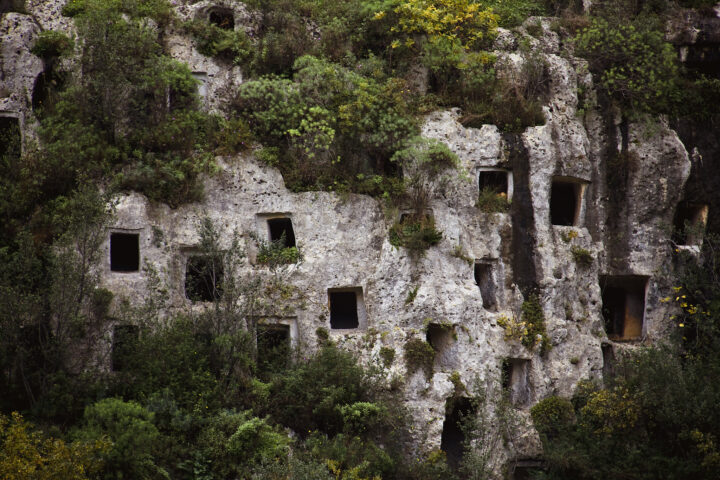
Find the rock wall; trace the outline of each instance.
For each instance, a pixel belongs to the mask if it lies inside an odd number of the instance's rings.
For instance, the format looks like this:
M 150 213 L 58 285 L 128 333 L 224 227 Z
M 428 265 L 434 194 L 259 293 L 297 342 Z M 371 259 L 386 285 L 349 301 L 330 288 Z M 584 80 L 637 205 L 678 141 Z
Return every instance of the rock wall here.
M 440 446 L 447 399 L 455 392 L 457 376 L 468 388 L 476 384 L 490 390 L 499 388 L 503 361 L 508 358 L 528 360 L 527 398 L 514 405 L 522 424 L 514 444 L 495 459 L 499 466 L 508 458 L 529 458 L 539 454 L 540 443 L 527 418 L 530 405 L 551 394 L 571 395 L 579 379 L 603 377 L 603 345 L 621 349 L 661 339 L 669 324 L 669 306 L 658 301 L 668 294 L 672 260 L 668 230 L 691 168 L 688 152 L 675 131 L 662 118 L 628 124 L 593 105 L 592 80 L 584 61 L 573 56 L 550 28 L 550 19 L 532 19 L 534 38 L 523 29 L 499 34 L 496 55 L 510 62 L 524 61 L 515 49 L 521 39 L 546 62 L 549 79 L 544 124 L 515 135 L 503 134 L 493 125 L 465 129 L 460 123 L 458 110 L 440 111 L 426 116 L 422 135 L 445 142 L 461 161 L 461 172 L 442 193 L 432 198 L 430 208 L 444 239 L 420 257 L 389 245 L 388 228 L 399 214 L 371 197 L 320 192 L 292 193 L 286 189 L 279 171 L 259 164 L 251 153 L 218 160 L 222 171 L 205 179 L 206 200 L 175 209 L 152 203 L 137 193 L 118 195 L 112 231 L 139 233 L 141 262 L 153 265 L 169 288 L 171 309 L 198 309 L 184 295 L 185 262 L 199 241 L 197 226 L 201 217 L 208 216 L 219 226 L 227 243 L 236 230 L 248 255 L 241 269 L 245 274 L 271 275 L 267 268 L 254 263 L 255 247 L 250 234 L 267 237 L 266 217 L 275 213 L 290 217 L 305 260 L 285 273 L 287 280 L 305 297 L 279 320 L 291 324 L 296 343 L 312 350 L 317 344 L 316 329 L 325 327 L 339 344 L 358 353 L 365 362 L 381 365 L 380 347 L 395 349 L 395 362 L 385 368 L 390 382 L 401 387 L 415 421 L 416 443 L 424 451 Z M 41 29 L 71 29 L 71 22 L 58 14 L 62 1 L 29 2 L 29 15 L 6 13 L 0 19 L 2 83 L 0 110 L 20 117 L 26 135 L 32 135 L 31 89 L 43 69 L 42 61 L 28 52 Z M 615 342 L 608 337 L 602 313 L 603 304 L 600 277 L 624 275 L 648 277 L 641 337 L 630 342 Z M 198 54 L 190 37 L 171 31 L 166 37 L 168 51 L 204 77 L 207 109 L 221 111 L 243 78 L 240 68 Z M 543 355 L 507 338 L 499 321 L 520 317 L 521 304 L 534 292 L 540 297 L 552 349 Z M 425 339 L 429 323 L 441 324 L 453 332 L 436 359 L 433 374 L 409 373 L 403 360 L 403 349 L 409 338 Z M 512 206 L 509 213 L 482 213 L 476 206 L 480 170 L 500 167 L 512 175 Z M 328 288 L 360 288 L 366 317 L 357 330 L 332 330 L 329 321 Z M 111 272 L 108 240 L 106 261 L 99 265 L 103 284 L 120 298 L 139 303 L 147 289 L 146 272 Z M 553 179 L 569 183 L 580 194 L 574 225 L 552 225 L 550 208 Z M 475 261 L 491 264 L 496 306 L 484 309 L 482 294 L 474 278 Z M 222 1 L 221 5 L 236 10 L 236 28 L 252 28 L 252 18 L 239 2 Z M 177 7 L 178 15 L 188 20 L 217 4 L 205 1 Z M 572 251 L 586 250 L 592 257 L 589 265 L 580 265 Z M 579 106 L 578 90 L 588 92 Z M 411 291 L 417 292 L 413 301 L 407 301 Z

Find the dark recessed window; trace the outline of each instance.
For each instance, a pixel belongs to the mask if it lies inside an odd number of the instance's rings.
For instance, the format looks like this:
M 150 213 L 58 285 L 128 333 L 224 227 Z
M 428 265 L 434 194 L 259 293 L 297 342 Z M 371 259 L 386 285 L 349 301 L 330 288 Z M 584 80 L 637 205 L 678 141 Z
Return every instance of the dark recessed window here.
M 677 207 L 673 223 L 673 241 L 679 245 L 701 245 L 702 239 L 707 218 L 708 206 L 703 204 L 698 204 L 685 202 L 681 202 Z
M 607 336 L 614 340 L 628 340 L 637 339 L 642 336 L 645 305 L 645 293 L 648 277 L 628 275 L 626 276 L 605 276 L 600 279 L 602 294 L 602 312 L 605 322 Z
M 530 361 L 526 359 L 520 359 L 508 358 L 503 361 L 502 368 L 502 384 L 503 388 L 509 395 L 510 401 L 513 405 L 520 406 L 527 404 L 530 399 L 529 375 Z
M 447 401 L 446 407 L 446 411 L 441 438 L 441 450 L 446 454 L 447 462 L 452 468 L 456 469 L 462 461 L 465 449 L 466 437 L 462 426 L 477 412 L 471 401 L 467 398 L 452 398 Z
M 119 272 L 134 272 L 139 270 L 140 255 L 139 252 L 139 234 L 123 233 L 111 233 L 110 238 L 110 250 L 111 270 Z
M 503 194 L 508 194 L 508 172 L 504 171 L 480 171 L 479 176 L 479 191 L 487 190 L 488 189 L 493 191 L 498 194 L 505 193 Z
M 351 329 L 358 328 L 359 324 L 357 294 L 355 291 L 329 291 L 330 313 L 330 323 L 332 329 Z
M 551 190 L 550 207 L 551 225 L 568 226 L 572 226 L 577 225 L 579 215 L 582 187 L 582 183 L 571 182 L 567 181 L 553 180 Z
M 186 269 L 185 286 L 185 290 L 187 298 L 193 301 L 209 302 L 217 300 L 222 296 L 223 267 L 221 259 L 212 256 L 202 255 L 197 255 L 188 257 Z
M 215 25 L 222 29 L 229 30 L 234 30 L 235 25 L 234 20 L 234 16 L 232 11 L 223 9 L 214 9 L 210 11 L 208 19 L 210 23 Z
M 270 240 L 273 242 L 277 242 L 282 241 L 285 247 L 292 247 L 296 246 L 296 242 L 292 222 L 290 218 L 275 218 L 267 220 L 270 236 Z

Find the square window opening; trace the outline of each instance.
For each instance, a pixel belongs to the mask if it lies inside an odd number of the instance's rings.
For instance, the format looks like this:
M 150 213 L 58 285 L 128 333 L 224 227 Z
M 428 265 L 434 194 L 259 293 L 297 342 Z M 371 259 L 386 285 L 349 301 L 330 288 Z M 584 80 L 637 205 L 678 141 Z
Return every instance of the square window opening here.
M 474 275 L 475 281 L 480 290 L 484 309 L 492 311 L 497 311 L 496 289 L 493 269 L 493 264 L 486 262 L 476 262 L 474 266 Z
M 635 340 L 641 338 L 643 331 L 643 324 L 645 305 L 645 294 L 648 278 L 643 276 L 625 275 L 627 276 L 604 276 L 600 279 L 602 294 L 602 312 L 608 337 L 613 340 Z
M 562 226 L 577 226 L 579 221 L 583 188 L 583 184 L 577 181 L 561 180 L 554 179 L 551 186 L 550 209 L 551 224 Z
M 511 480 L 530 480 L 535 478 L 540 473 L 545 471 L 542 461 L 538 460 L 517 460 L 512 467 L 511 472 Z
M 502 389 L 508 393 L 511 404 L 518 406 L 526 405 L 530 399 L 530 384 L 529 380 L 530 360 L 524 359 L 508 358 L 503 361 L 502 366 Z
M 356 329 L 360 327 L 362 312 L 360 311 L 362 296 L 362 291 L 358 288 L 353 289 L 348 289 L 328 290 L 330 313 L 330 325 L 331 329 Z
M 708 211 L 708 206 L 704 204 L 681 202 L 678 206 L 676 210 L 673 222 L 673 230 L 672 241 L 678 245 L 695 245 L 699 246 L 702 242 L 704 230 L 707 221 Z
M 119 372 L 127 369 L 130 363 L 132 357 L 135 353 L 136 347 L 139 337 L 139 327 L 135 325 L 116 325 L 113 329 L 111 356 L 111 367 L 113 371 Z
M 272 242 L 281 242 L 285 248 L 294 247 L 296 246 L 296 241 L 291 218 L 272 218 L 267 220 L 270 240 Z
M 120 272 L 135 272 L 139 270 L 140 257 L 139 246 L 139 234 L 127 233 L 116 233 L 110 234 L 110 261 L 111 271 Z
M 508 182 L 509 172 L 502 170 L 484 170 L 479 172 L 479 191 L 490 190 L 497 194 L 502 194 L 509 195 Z
M 188 258 L 186 266 L 185 285 L 185 289 L 186 297 L 194 302 L 210 302 L 218 300 L 222 295 L 223 264 L 220 258 L 206 255 L 193 255 Z
M 446 455 L 447 462 L 453 469 L 457 469 L 463 460 L 466 442 L 466 438 L 463 426 L 466 420 L 476 414 L 476 410 L 475 406 L 470 399 L 464 397 L 447 399 L 446 410 L 441 437 L 441 449 Z

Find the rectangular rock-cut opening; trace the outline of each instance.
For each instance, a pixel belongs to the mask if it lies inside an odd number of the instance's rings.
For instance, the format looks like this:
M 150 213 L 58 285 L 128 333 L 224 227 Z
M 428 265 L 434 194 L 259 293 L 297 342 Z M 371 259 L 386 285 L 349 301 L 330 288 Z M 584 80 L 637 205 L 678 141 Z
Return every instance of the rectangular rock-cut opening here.
M 331 329 L 356 329 L 364 325 L 365 319 L 364 306 L 362 296 L 362 288 L 357 287 L 351 288 L 328 289 L 329 304 L 330 310 L 330 323 Z
M 258 324 L 256 329 L 257 349 L 257 361 L 259 369 L 266 372 L 278 372 L 287 367 L 290 360 L 291 344 L 291 339 L 290 326 L 283 324 Z
M 578 179 L 573 179 L 565 177 L 555 177 L 552 181 L 550 200 L 550 216 L 552 225 L 567 226 L 577 226 L 579 223 L 584 187 L 586 182 Z
M 133 233 L 125 233 L 115 232 L 110 234 L 110 261 L 111 271 L 120 272 L 135 272 L 139 270 L 140 259 L 139 244 L 139 234 Z
M 448 324 L 431 323 L 427 326 L 426 333 L 426 341 L 435 351 L 435 366 L 439 368 L 450 367 L 452 363 L 449 350 L 454 341 L 454 331 L 452 326 Z
M 708 205 L 696 203 L 681 202 L 677 207 L 673 223 L 673 242 L 679 245 L 701 245 L 708 214 Z
M 600 282 L 602 293 L 602 312 L 608 337 L 613 340 L 630 340 L 639 339 L 643 333 L 643 324 L 645 305 L 645 295 L 648 277 L 632 275 L 622 275 L 618 276 L 604 276 L 600 278 Z
M 207 81 L 208 83 L 208 76 L 206 72 L 193 72 L 192 75 L 194 79 L 198 82 L 197 87 L 197 93 L 202 102 L 206 101 L 208 92 Z
M 185 289 L 186 297 L 194 302 L 211 302 L 219 299 L 222 295 L 223 264 L 221 258 L 210 255 L 193 255 L 188 257 L 186 266 L 185 285 Z
M 466 439 L 463 427 L 468 422 L 472 421 L 472 417 L 476 414 L 476 410 L 475 406 L 470 399 L 463 397 L 458 398 L 451 398 L 447 400 L 445 417 L 441 437 L 441 449 L 446 455 L 448 465 L 455 469 L 459 466 L 463 459 Z
M 513 480 L 531 480 L 537 477 L 538 474 L 544 471 L 543 463 L 539 460 L 517 460 L 512 464 L 510 479 Z
M 139 338 L 139 327 L 135 325 L 126 324 L 128 325 L 116 325 L 113 329 L 111 356 L 111 367 L 113 371 L 122 371 L 128 368 L 130 358 L 135 352 L 135 348 Z
M 0 116 L 0 159 L 6 157 L 19 158 L 21 155 L 21 147 L 22 139 L 19 119 L 17 117 L 5 116 Z
M 209 11 L 208 19 L 209 23 L 213 24 L 222 29 L 229 30 L 234 30 L 235 25 L 233 12 L 231 10 L 222 8 L 214 8 Z
M 479 172 L 478 180 L 479 188 L 479 192 L 483 192 L 485 190 L 490 190 L 497 194 L 504 194 L 509 197 L 511 192 L 510 177 L 510 172 L 506 170 L 496 169 L 484 169 Z
M 271 218 L 267 220 L 270 242 L 282 242 L 285 248 L 294 247 L 296 246 L 296 241 L 291 218 L 283 217 L 281 218 Z
M 503 361 L 502 368 L 502 388 L 508 393 L 511 404 L 518 406 L 526 405 L 530 399 L 530 384 L 529 380 L 530 364 L 530 360 L 526 359 L 508 358 Z
M 606 380 L 612 377 L 614 373 L 615 365 L 615 356 L 613 346 L 610 344 L 602 344 L 601 349 L 602 349 L 603 365 L 602 371 L 604 380 Z
M 487 310 L 496 311 L 497 309 L 496 290 L 494 272 L 494 265 L 489 262 L 476 261 L 474 265 L 474 275 L 475 281 L 480 290 L 483 304 L 483 308 Z

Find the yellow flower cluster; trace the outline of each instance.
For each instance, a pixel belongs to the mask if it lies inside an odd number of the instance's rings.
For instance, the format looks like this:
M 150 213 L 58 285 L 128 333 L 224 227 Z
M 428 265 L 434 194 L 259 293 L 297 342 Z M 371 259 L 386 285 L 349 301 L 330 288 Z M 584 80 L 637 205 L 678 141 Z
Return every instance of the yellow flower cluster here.
M 481 9 L 481 5 L 470 0 L 406 0 L 395 8 L 394 12 L 398 17 L 398 23 L 390 30 L 399 33 L 410 34 L 403 41 L 397 40 L 392 43 L 392 48 L 396 48 L 402 45 L 409 47 L 413 46 L 415 41 L 412 35 L 419 34 L 427 35 L 429 41 L 448 40 L 452 42 L 459 42 L 466 50 L 477 46 L 483 41 L 494 36 L 498 23 L 498 16 L 493 13 L 492 8 Z M 375 19 L 385 18 L 386 12 L 376 12 Z

